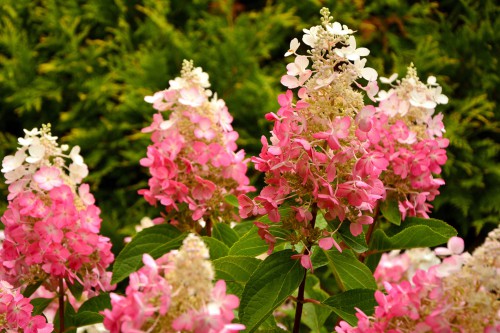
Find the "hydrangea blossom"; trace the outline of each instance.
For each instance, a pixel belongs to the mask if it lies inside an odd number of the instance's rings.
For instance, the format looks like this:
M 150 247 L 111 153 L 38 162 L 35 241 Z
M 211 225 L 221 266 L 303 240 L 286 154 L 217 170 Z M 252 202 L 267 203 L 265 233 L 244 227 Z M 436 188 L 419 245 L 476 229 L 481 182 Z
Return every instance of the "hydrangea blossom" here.
M 141 160 L 141 165 L 149 168 L 151 175 L 148 188 L 139 191 L 151 205 L 155 205 L 159 203 L 165 207 L 168 213 L 167 220 L 183 229 L 199 231 L 200 225 L 198 221 L 203 218 L 207 221 L 224 221 L 234 219 L 230 205 L 225 202 L 224 197 L 229 194 L 238 195 L 253 190 L 246 175 L 247 165 L 243 150 L 237 151 L 236 139 L 238 135 L 231 126 L 232 118 L 223 100 L 219 99 L 209 89 L 208 75 L 199 67 L 194 68 L 192 62 L 184 61 L 180 77 L 170 81 L 170 87 L 145 98 L 159 112 L 154 115 L 152 124 L 143 129 L 143 133 L 151 133 L 152 144 L 147 148 L 147 157 Z M 188 210 L 182 207 L 187 206 Z
M 372 213 L 379 199 L 385 198 L 385 189 L 378 177 L 387 167 L 388 163 L 378 152 L 368 151 L 356 133 L 358 126 L 356 117 L 364 108 L 363 91 L 355 90 L 352 86 L 364 87 L 358 83 L 359 79 L 367 80 L 369 84 L 374 83 L 377 76 L 376 70 L 364 66 L 369 50 L 365 48 L 358 48 L 352 30 L 333 21 L 325 7 L 322 11 L 322 24 L 304 30 L 303 42 L 311 47 L 307 55 L 296 54 L 299 44 L 298 40 L 293 40 L 286 55 L 295 55 L 295 61 L 287 65 L 287 74 L 282 77 L 281 83 L 290 89 L 298 88 L 297 99 L 291 89 L 278 97 L 280 108 L 276 113 L 267 114 L 265 118 L 274 123 L 270 142 L 263 136 L 261 141 L 263 146 L 260 155 L 252 158 L 256 169 L 266 174 L 266 185 L 254 200 L 245 195 L 239 195 L 240 215 L 244 218 L 253 215 L 267 214 L 272 222 L 281 224 L 283 228 L 293 231 L 290 237 L 291 245 L 304 244 L 302 255 L 296 256 L 306 268 L 310 268 L 309 247 L 319 241 L 320 246 L 326 249 L 335 246 L 340 249 L 329 231 L 316 228 L 314 220 L 319 211 L 323 209 L 326 220 L 339 220 L 343 223 L 349 223 L 352 234 L 357 236 L 362 233 L 363 225 L 373 223 Z M 256 222 L 260 235 L 269 245 L 269 254 L 272 250 L 276 240 L 269 230 L 269 225 Z M 281 216 L 278 209 L 287 201 L 292 212 L 288 217 Z M 358 172 L 360 160 L 365 161 L 362 173 Z
M 27 333 L 49 333 L 53 331 L 53 325 L 47 323 L 45 318 L 41 315 L 32 316 L 33 306 L 28 298 L 26 298 L 20 293 L 19 288 L 15 288 L 7 282 L 3 280 L 0 280 L 0 331 L 5 332 L 19 332 L 19 331 Z
M 376 152 L 377 160 L 388 164 L 387 169 L 382 173 L 381 178 L 386 187 L 388 199 L 397 200 L 403 219 L 407 216 L 418 216 L 427 218 L 431 207 L 430 203 L 439 193 L 438 189 L 445 181 L 434 176 L 441 174 L 441 167 L 447 160 L 446 149 L 450 141 L 442 136 L 445 131 L 441 113 L 435 115 L 435 107 L 439 104 L 446 104 L 448 100 L 441 92 L 441 88 L 434 77 L 429 77 L 426 85 L 419 80 L 415 67 L 411 65 L 405 78 L 398 81 L 396 73 L 389 78 L 381 78 L 382 83 L 390 84 L 391 88 L 387 91 L 380 91 L 375 98 L 379 103 L 377 107 L 367 106 L 358 114 L 357 121 L 360 127 L 356 133 L 361 140 L 368 139 L 367 149 Z M 371 167 L 370 163 L 377 163 L 372 159 L 364 158 L 357 166 L 357 172 L 364 175 Z
M 429 255 L 429 250 L 418 252 L 428 258 L 416 259 L 415 252 L 410 256 L 393 255 L 380 263 L 375 274 L 382 280 L 389 279 L 395 282 L 384 282 L 385 292 L 375 291 L 375 298 L 378 304 L 373 315 L 368 316 L 357 308 L 357 328 L 343 321 L 336 328 L 336 333 L 431 332 L 480 332 L 491 333 L 500 331 L 500 301 L 498 297 L 500 290 L 500 261 L 500 227 L 490 232 L 484 244 L 475 250 L 471 256 L 467 253 L 463 253 L 463 240 L 453 237 L 448 243 L 447 248 L 438 248 L 434 251 L 436 255 L 446 255 L 445 259 L 426 269 L 417 269 L 411 280 L 405 277 L 405 269 L 428 262 L 431 256 L 433 261 L 438 257 Z M 399 282 L 393 278 L 391 269 L 386 269 L 389 261 L 402 272 Z
M 126 296 L 111 294 L 111 300 L 112 308 L 104 311 L 104 325 L 111 333 L 170 332 L 182 331 L 187 332 L 226 333 L 240 331 L 246 327 L 242 325 L 231 323 L 234 318 L 233 310 L 239 306 L 239 299 L 234 295 L 227 295 L 225 281 L 220 280 L 213 285 L 214 272 L 209 259 L 208 250 L 200 238 L 190 233 L 178 251 L 171 251 L 155 261 L 148 253 L 143 256 L 144 267 L 130 276 L 130 283 L 126 290 Z
M 16 286 L 31 284 L 43 281 L 49 290 L 56 292 L 60 278 L 72 284 L 78 281 L 90 294 L 103 290 L 110 290 L 110 272 L 105 271 L 114 258 L 111 252 L 111 244 L 108 238 L 99 235 L 101 221 L 99 208 L 95 205 L 95 201 L 88 184 L 81 184 L 82 178 L 87 175 L 88 169 L 79 153 L 79 147 L 75 147 L 66 155 L 67 146 L 58 147 L 57 138 L 51 135 L 50 125 L 43 125 L 41 129 L 25 130 L 25 138 L 19 138 L 20 147 L 15 155 L 5 157 L 1 166 L 9 185 L 8 208 L 0 219 L 5 226 L 5 239 L 0 250 L 1 265 L 0 270 L 1 277 Z M 68 167 L 64 162 L 67 158 L 72 160 Z

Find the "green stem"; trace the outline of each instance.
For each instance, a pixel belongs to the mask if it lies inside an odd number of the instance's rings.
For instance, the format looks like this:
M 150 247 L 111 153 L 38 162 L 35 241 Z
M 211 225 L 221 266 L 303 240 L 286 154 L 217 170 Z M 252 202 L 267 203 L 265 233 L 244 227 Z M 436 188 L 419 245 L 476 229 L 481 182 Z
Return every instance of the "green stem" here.
M 63 278 L 59 278 L 59 310 L 58 308 L 59 316 L 59 331 L 60 333 L 64 332 L 65 328 L 64 323 L 64 293 Z
M 297 298 L 296 299 L 297 303 L 294 321 L 293 333 L 299 333 L 301 320 L 303 309 L 305 289 L 307 273 L 307 269 L 304 273 L 303 280 L 299 286 Z M 311 211 L 312 215 L 311 225 L 311 229 L 314 229 L 318 210 L 317 203 L 313 203 Z M 311 253 L 312 244 L 307 244 L 306 249 L 307 253 Z

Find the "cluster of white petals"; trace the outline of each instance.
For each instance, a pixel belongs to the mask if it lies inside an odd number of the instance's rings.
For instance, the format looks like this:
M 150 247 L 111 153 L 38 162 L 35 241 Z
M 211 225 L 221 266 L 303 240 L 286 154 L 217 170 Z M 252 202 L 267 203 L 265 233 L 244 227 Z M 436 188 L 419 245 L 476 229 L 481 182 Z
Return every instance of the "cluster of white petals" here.
M 12 200 L 17 194 L 24 190 L 26 186 L 30 186 L 29 179 L 34 172 L 42 167 L 46 167 L 55 166 L 60 168 L 67 169 L 69 180 L 75 185 L 80 184 L 83 178 L 88 175 L 88 168 L 80 154 L 80 147 L 74 146 L 68 154 L 63 153 L 69 149 L 67 145 L 58 146 L 57 137 L 51 135 L 51 127 L 49 123 L 48 125 L 43 125 L 41 129 L 35 128 L 31 130 L 24 130 L 25 136 L 18 139 L 20 147 L 14 155 L 5 156 L 2 162 L 2 167 L 1 172 L 5 174 L 6 184 L 10 184 L 8 200 Z M 65 164 L 65 159 L 70 159 L 71 163 L 67 167 Z
M 426 83 L 421 82 L 417 75 L 417 71 L 412 63 L 408 68 L 407 76 L 400 80 L 397 79 L 398 75 L 393 73 L 389 78 L 381 77 L 380 79 L 381 83 L 388 84 L 392 87 L 388 90 L 380 90 L 375 99 L 380 102 L 380 106 L 389 117 L 394 118 L 404 117 L 418 126 L 425 126 L 427 137 L 442 137 L 442 133 L 446 131 L 442 123 L 443 114 L 434 115 L 437 104 L 448 104 L 448 97 L 442 94 L 442 88 L 436 81 L 434 76 L 429 76 Z
M 290 48 L 284 56 L 296 55 L 295 61 L 287 66 L 287 75 L 282 77 L 281 83 L 288 88 L 306 87 L 309 91 L 319 89 L 328 85 L 335 80 L 339 80 L 352 83 L 360 77 L 372 83 L 377 79 L 377 73 L 373 68 L 365 67 L 366 61 L 365 57 L 369 55 L 370 51 L 363 47 L 358 48 L 353 35 L 354 31 L 337 22 L 333 22 L 328 9 L 323 8 L 321 12 L 323 16 L 321 25 L 315 26 L 304 30 L 302 41 L 311 48 L 308 56 L 296 54 L 301 43 L 295 38 L 291 41 Z

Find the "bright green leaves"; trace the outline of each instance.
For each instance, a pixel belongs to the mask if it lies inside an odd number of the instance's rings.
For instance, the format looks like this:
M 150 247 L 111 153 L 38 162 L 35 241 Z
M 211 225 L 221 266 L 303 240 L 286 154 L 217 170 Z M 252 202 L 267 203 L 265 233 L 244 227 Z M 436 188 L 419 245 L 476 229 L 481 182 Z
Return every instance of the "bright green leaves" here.
M 353 236 L 351 232 L 349 227 L 349 223 L 342 223 L 338 231 L 340 238 L 354 251 L 358 253 L 364 252 L 368 250 L 368 246 L 365 239 L 365 234 L 363 233 L 357 236 Z
M 257 232 L 258 228 L 254 225 L 250 230 L 245 233 L 240 239 L 233 244 L 229 251 L 229 255 L 250 256 L 256 256 L 260 255 L 264 253 L 268 250 L 268 245 L 265 241 L 261 239 Z M 275 236 L 277 240 L 276 245 L 283 243 L 283 240 L 287 238 L 289 232 L 278 227 L 274 227 L 270 226 L 269 230 L 273 236 Z
M 214 238 L 203 236 L 202 238 L 204 243 L 206 244 L 209 250 L 209 254 L 211 259 L 214 260 L 223 257 L 227 256 L 229 249 L 227 245 L 220 241 Z
M 245 284 L 261 262 L 261 260 L 252 257 L 238 256 L 229 256 L 221 258 L 212 261 L 215 271 L 215 276 L 216 280 L 222 279 L 226 281 L 228 293 L 236 294 L 239 298 L 242 295 Z
M 345 250 L 341 253 L 335 249 L 327 251 L 324 251 L 329 262 L 328 264 L 332 271 L 336 279 L 338 285 L 340 289 L 345 291 L 347 290 L 360 288 L 375 289 L 377 288 L 375 280 L 369 268 L 357 259 L 351 250 Z
M 161 224 L 145 229 L 136 235 L 132 240 L 119 254 L 116 259 L 113 269 L 112 283 L 116 283 L 121 281 L 137 270 L 142 266 L 142 257 L 144 253 L 148 253 L 155 259 L 170 251 L 170 250 L 179 248 L 185 235 L 173 226 L 166 224 Z
M 380 210 L 383 216 L 390 222 L 394 224 L 399 226 L 401 223 L 401 214 L 399 210 L 398 203 L 398 201 L 393 199 L 389 199 L 382 201 L 380 204 Z
M 381 251 L 387 251 L 397 249 L 405 249 L 421 247 L 430 247 L 439 245 L 447 242 L 449 238 L 457 234 L 456 230 L 445 222 L 434 219 L 426 219 L 413 217 L 409 217 L 399 226 L 392 225 L 386 230 L 377 229 L 373 234 L 370 249 Z
M 322 302 L 334 311 L 339 316 L 350 324 L 354 326 L 356 325 L 358 320 L 355 316 L 356 311 L 355 308 L 362 310 L 365 314 L 370 315 L 374 312 L 374 308 L 377 304 L 374 297 L 374 290 L 368 289 L 352 289 L 330 297 Z
M 289 249 L 284 251 L 276 252 L 269 256 L 262 262 L 251 276 L 244 289 L 240 303 L 239 314 L 240 320 L 246 327 L 248 332 L 254 332 L 259 326 L 273 311 L 277 307 L 283 303 L 298 287 L 304 277 L 305 271 L 298 260 L 293 260 L 289 257 L 295 253 Z
M 98 323 L 102 322 L 104 316 L 99 313 L 107 308 L 111 308 L 111 303 L 109 294 L 104 293 L 92 298 L 91 298 L 85 302 L 81 305 L 78 311 L 74 316 L 73 319 L 75 326 L 79 327 Z
M 229 225 L 222 223 L 216 223 L 213 225 L 212 236 L 212 237 L 224 243 L 229 247 L 231 247 L 239 238 L 237 232 L 232 229 Z
M 42 314 L 42 313 L 47 307 L 54 299 L 55 298 L 35 298 L 30 300 L 30 302 L 33 306 L 32 314 L 33 316 Z

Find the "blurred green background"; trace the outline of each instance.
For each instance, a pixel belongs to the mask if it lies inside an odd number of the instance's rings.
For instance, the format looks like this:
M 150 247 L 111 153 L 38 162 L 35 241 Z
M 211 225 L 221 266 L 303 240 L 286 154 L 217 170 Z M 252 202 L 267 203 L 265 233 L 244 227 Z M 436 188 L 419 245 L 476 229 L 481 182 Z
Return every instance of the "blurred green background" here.
M 324 6 L 329 8 L 336 20 L 357 31 L 358 44 L 369 48 L 368 66 L 376 68 L 383 77 L 395 72 L 404 77 L 408 65 L 413 61 L 423 81 L 428 75 L 435 75 L 450 100 L 449 104 L 437 109 L 445 114 L 446 135 L 451 141 L 443 177 L 447 183 L 436 200 L 433 216 L 444 220 L 455 226 L 470 248 L 481 242 L 486 232 L 498 224 L 500 215 L 499 118 L 499 73 L 497 56 L 500 50 L 500 7 L 492 0 L 400 1 L 396 0 L 354 1 L 289 0 L 277 1 L 194 0 L 190 1 L 124 0 L 1 0 L 0 5 L 0 159 L 15 151 L 17 137 L 23 136 L 22 128 L 38 127 L 43 123 L 52 123 L 53 134 L 69 145 L 80 145 L 91 174 L 87 179 L 102 211 L 103 233 L 113 239 L 116 252 L 120 250 L 124 235 L 130 234 L 143 216 L 157 217 L 160 210 L 150 207 L 136 192 L 147 185 L 148 172 L 137 163 L 145 154 L 150 138 L 139 130 L 149 124 L 154 110 L 142 98 L 168 86 L 168 81 L 178 75 L 182 59 L 191 59 L 209 73 L 212 87 L 226 102 L 234 118 L 234 127 L 240 134 L 239 144 L 250 156 L 260 153 L 260 135 L 268 135 L 270 128 L 263 115 L 277 109 L 276 96 L 285 90 L 279 83 L 286 61 L 283 57 L 292 38 L 301 38 L 303 29 L 320 23 L 319 9 Z M 0 214 L 6 207 L 6 185 L 0 186 Z M 258 187 L 261 183 L 260 175 L 251 169 L 251 178 Z

